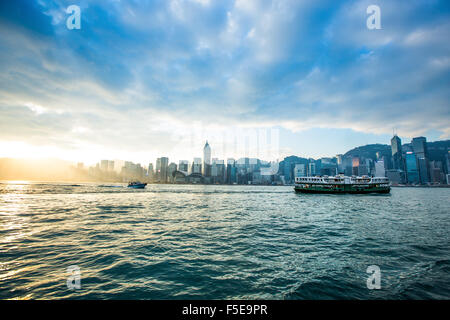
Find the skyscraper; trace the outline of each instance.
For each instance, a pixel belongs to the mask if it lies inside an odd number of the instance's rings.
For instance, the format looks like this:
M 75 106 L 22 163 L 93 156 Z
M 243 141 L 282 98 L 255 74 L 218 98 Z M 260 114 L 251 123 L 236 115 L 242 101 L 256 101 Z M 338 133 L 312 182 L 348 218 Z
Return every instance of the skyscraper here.
M 203 167 L 202 174 L 207 177 L 211 176 L 211 149 L 208 143 L 208 141 L 207 140 L 203 150 Z
M 148 179 L 151 181 L 155 180 L 154 179 L 154 175 L 153 164 L 151 163 L 149 163 L 148 168 Z
M 426 141 L 426 137 L 417 137 L 413 138 L 411 143 L 413 147 L 413 150 L 416 155 L 418 163 L 419 175 L 420 179 L 420 183 L 425 184 L 430 182 L 429 164 L 428 157 L 428 153 Z
M 383 160 L 379 160 L 375 162 L 375 176 L 378 177 L 385 177 L 385 165 Z
M 160 157 L 162 158 L 157 158 L 156 165 L 156 178 L 159 182 L 166 183 L 168 178 L 168 165 L 169 159 L 166 157 Z
M 168 166 L 167 173 L 168 177 L 168 181 L 173 183 L 174 181 L 174 174 L 176 170 L 177 172 L 177 165 L 174 163 L 170 163 Z
M 396 135 L 395 134 L 391 140 L 391 146 L 393 165 L 393 169 L 401 170 L 404 171 L 404 165 L 403 161 L 402 150 L 401 139 Z
M 236 179 L 236 175 L 235 160 L 231 158 L 227 159 L 226 179 L 226 183 L 230 184 L 234 183 Z M 234 172 L 234 177 L 233 175 Z
M 201 174 L 202 170 L 201 158 L 194 158 L 191 167 L 190 174 Z
M 186 175 L 188 172 L 189 162 L 186 160 L 181 160 L 179 161 L 178 170 L 184 172 Z
M 416 184 L 419 183 L 419 176 L 417 164 L 417 160 L 416 155 L 412 152 L 407 152 L 405 158 L 407 175 L 407 179 L 408 183 L 412 184 Z

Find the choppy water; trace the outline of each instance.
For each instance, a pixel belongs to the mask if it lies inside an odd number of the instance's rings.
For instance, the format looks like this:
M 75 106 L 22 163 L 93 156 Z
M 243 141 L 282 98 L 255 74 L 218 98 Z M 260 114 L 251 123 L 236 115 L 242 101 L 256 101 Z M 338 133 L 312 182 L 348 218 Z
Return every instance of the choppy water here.
M 91 184 L 3 183 L 0 187 L 0 298 L 41 299 L 47 298 L 134 299 L 321 299 L 374 298 L 413 299 L 450 298 L 450 189 L 394 188 L 391 195 L 313 195 L 295 194 L 292 187 L 169 185 L 150 185 L 144 190 L 131 190 L 121 186 Z M 366 285 L 368 265 L 378 265 L 381 270 L 381 290 L 369 290 Z M 67 266 L 76 265 L 81 268 L 81 290 L 67 289 Z

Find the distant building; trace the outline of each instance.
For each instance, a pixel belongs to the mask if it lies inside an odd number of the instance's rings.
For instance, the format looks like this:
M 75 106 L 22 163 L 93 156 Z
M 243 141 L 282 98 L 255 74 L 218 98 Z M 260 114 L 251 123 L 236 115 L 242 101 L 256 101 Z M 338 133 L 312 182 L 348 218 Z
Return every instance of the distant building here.
M 306 164 L 296 164 L 294 167 L 294 176 L 295 178 L 299 177 L 303 177 L 307 176 Z
M 109 161 L 107 160 L 101 160 L 100 166 L 100 170 L 102 170 L 102 171 L 106 172 L 108 171 L 108 167 Z
M 234 159 L 230 158 L 228 159 L 227 160 L 227 177 L 226 182 L 230 184 L 234 184 L 237 183 L 237 177 L 236 164 L 235 166 L 236 161 Z
M 359 175 L 359 171 L 358 169 L 360 164 L 360 160 L 359 157 L 353 157 L 352 160 L 352 175 L 358 176 Z
M 369 169 L 366 163 L 361 163 L 358 167 L 358 175 L 361 176 L 367 176 L 369 173 Z
M 202 159 L 200 158 L 194 158 L 192 163 L 191 166 L 190 174 L 201 174 L 202 172 Z
M 316 175 L 316 166 L 314 161 L 312 161 L 308 163 L 308 173 L 311 177 L 312 176 Z
M 420 183 L 418 168 L 417 163 L 417 159 L 415 153 L 411 152 L 407 152 L 405 156 L 406 169 L 407 181 L 410 184 L 416 184 Z
M 344 158 L 342 157 L 345 157 L 341 154 L 337 154 L 339 155 L 336 155 L 336 161 L 338 172 L 339 173 L 343 173 L 345 170 L 344 162 Z
M 390 182 L 394 185 L 401 184 L 405 181 L 404 171 L 397 169 L 388 169 L 390 170 L 386 170 L 386 177 L 389 178 Z
M 445 182 L 445 178 L 443 170 L 442 162 L 440 161 L 430 161 L 429 166 L 430 178 L 430 182 L 434 184 L 446 183 Z
M 155 180 L 154 179 L 154 173 L 153 164 L 151 163 L 149 163 L 148 168 L 147 175 L 148 173 L 148 179 L 151 181 Z
M 164 183 L 168 182 L 168 165 L 169 159 L 166 157 L 160 157 L 162 158 L 157 158 L 156 165 L 156 180 L 159 182 Z
M 394 136 L 391 140 L 392 162 L 393 160 L 393 169 L 395 169 L 404 171 L 404 165 L 403 161 L 402 150 L 401 139 L 396 135 L 394 135 Z
M 174 178 L 173 174 L 177 171 L 177 165 L 174 163 L 170 163 L 168 166 L 167 174 L 168 176 L 168 181 L 172 183 L 174 182 Z
M 450 174 L 450 151 L 448 151 L 445 158 L 446 158 L 446 173 L 449 174 Z
M 375 162 L 375 176 L 378 177 L 385 177 L 385 165 L 383 160 L 379 160 Z
M 208 141 L 207 140 L 203 149 L 203 167 L 202 174 L 206 177 L 212 176 L 211 175 L 211 171 L 210 173 L 211 167 L 211 149 L 208 143 Z
M 178 167 L 178 171 L 180 171 L 186 174 L 188 173 L 189 169 L 189 161 L 185 160 L 180 160 L 179 163 Z
M 427 145 L 425 137 L 414 137 L 411 142 L 413 149 L 414 153 L 415 153 L 418 160 L 418 165 L 420 181 L 423 184 L 429 183 L 430 181 L 429 165 L 428 158 L 428 152 Z

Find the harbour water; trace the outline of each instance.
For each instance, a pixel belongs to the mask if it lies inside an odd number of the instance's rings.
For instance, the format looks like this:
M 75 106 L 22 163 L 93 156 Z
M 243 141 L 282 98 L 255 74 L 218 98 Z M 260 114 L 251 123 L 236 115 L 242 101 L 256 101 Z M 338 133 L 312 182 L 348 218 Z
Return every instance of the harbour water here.
M 255 186 L 150 185 L 144 190 L 127 189 L 125 185 L 7 182 L 0 184 L 0 299 L 321 299 L 450 299 L 450 189 L 424 188 L 393 188 L 390 195 L 339 195 L 295 194 L 293 187 Z M 375 264 L 381 269 L 381 289 L 368 290 L 366 268 Z M 67 267 L 77 265 L 81 272 L 81 289 L 69 289 L 67 285 Z

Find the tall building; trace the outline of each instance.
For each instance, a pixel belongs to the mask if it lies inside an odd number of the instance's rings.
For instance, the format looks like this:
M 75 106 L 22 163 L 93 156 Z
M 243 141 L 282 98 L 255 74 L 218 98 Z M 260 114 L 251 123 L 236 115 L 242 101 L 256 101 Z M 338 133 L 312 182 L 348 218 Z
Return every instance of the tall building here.
M 166 157 L 160 157 L 162 158 L 157 158 L 156 165 L 156 180 L 162 183 L 166 183 L 168 180 L 168 165 L 169 159 Z
M 192 163 L 190 173 L 193 174 L 201 174 L 202 172 L 202 162 L 201 158 L 194 158 Z
M 174 182 L 174 172 L 177 171 L 177 165 L 174 163 L 170 163 L 168 166 L 167 173 L 168 177 L 168 181 L 172 183 Z
M 449 174 L 450 174 L 450 151 L 447 152 L 449 153 L 447 153 L 445 158 L 446 160 L 446 173 Z
M 358 176 L 359 172 L 358 169 L 360 164 L 360 160 L 359 157 L 353 157 L 352 160 L 352 175 Z
M 396 135 L 395 134 L 391 140 L 391 149 L 392 153 L 393 169 L 401 170 L 404 171 L 404 167 L 402 151 L 401 139 Z
M 428 153 L 426 141 L 426 137 L 417 137 L 412 139 L 411 143 L 413 148 L 413 152 L 415 153 L 417 158 L 418 164 L 420 183 L 425 184 L 430 182 L 429 164 L 428 157 Z
M 100 169 L 105 172 L 108 171 L 108 167 L 109 161 L 107 160 L 101 160 Z
M 153 164 L 151 163 L 149 163 L 148 168 L 148 179 L 151 181 L 155 180 L 154 179 L 154 173 Z
M 345 157 L 341 154 L 337 154 L 339 155 L 336 155 L 336 161 L 337 165 L 338 173 L 343 173 L 345 170 L 343 157 Z
M 178 171 L 181 171 L 185 173 L 186 175 L 188 172 L 189 166 L 189 162 L 186 160 L 180 160 L 179 163 L 178 167 Z
M 231 158 L 230 158 L 228 159 L 227 159 L 226 178 L 226 183 L 231 184 L 236 182 L 236 175 L 235 160 Z M 234 177 L 233 175 L 234 172 Z
M 295 178 L 300 177 L 305 177 L 307 174 L 306 165 L 304 164 L 295 164 L 294 169 L 294 176 Z
M 309 162 L 308 167 L 308 172 L 309 176 L 313 176 L 316 175 L 316 166 L 314 161 L 310 161 L 312 162 Z
M 445 179 L 445 176 L 443 170 L 443 166 L 441 161 L 430 161 L 429 164 L 430 180 L 433 184 L 437 184 L 444 183 Z
M 416 155 L 412 152 L 407 152 L 405 156 L 406 170 L 406 177 L 409 184 L 417 184 L 420 182 L 418 169 L 417 164 L 417 160 Z
M 208 143 L 208 141 L 206 141 L 206 143 L 203 149 L 203 167 L 202 174 L 207 177 L 211 176 L 211 149 Z
M 385 177 L 385 165 L 383 160 L 379 160 L 375 162 L 375 176 L 378 177 Z

